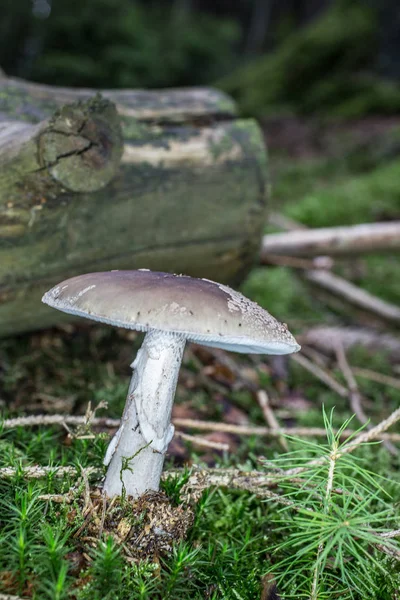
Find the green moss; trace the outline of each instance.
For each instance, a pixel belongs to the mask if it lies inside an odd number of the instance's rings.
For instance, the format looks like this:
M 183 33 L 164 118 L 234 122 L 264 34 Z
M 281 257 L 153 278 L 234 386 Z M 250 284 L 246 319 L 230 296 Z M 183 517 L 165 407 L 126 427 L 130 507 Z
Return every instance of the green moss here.
M 287 215 L 311 227 L 319 227 L 352 224 L 377 220 L 400 218 L 400 164 L 397 160 L 376 169 L 370 173 L 350 178 L 329 189 L 321 190 L 308 194 L 302 199 L 286 205 L 285 210 Z
M 209 145 L 209 149 L 212 156 L 215 161 L 227 154 L 234 148 L 234 139 L 230 133 L 226 133 L 220 140 L 216 141 L 212 141 Z
M 156 139 L 162 135 L 163 131 L 159 128 L 154 127 L 150 128 L 149 126 L 138 120 L 132 117 L 128 117 L 121 115 L 120 117 L 121 125 L 125 141 L 127 141 L 130 143 L 138 142 L 143 143 L 143 140 L 149 140 Z

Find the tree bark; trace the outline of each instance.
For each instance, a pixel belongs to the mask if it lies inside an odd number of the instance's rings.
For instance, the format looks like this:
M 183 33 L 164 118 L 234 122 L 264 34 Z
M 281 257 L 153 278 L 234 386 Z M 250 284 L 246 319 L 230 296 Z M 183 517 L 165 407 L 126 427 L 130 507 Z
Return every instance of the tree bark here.
M 5 78 L 0 80 L 0 336 L 50 325 L 69 317 L 42 305 L 40 299 L 43 292 L 66 277 L 95 270 L 146 268 L 185 273 L 235 284 L 242 278 L 258 253 L 266 207 L 266 155 L 261 133 L 254 121 L 236 119 L 234 106 L 230 99 L 217 91 L 202 89 L 159 91 L 105 91 L 102 98 L 93 98 L 93 91 L 55 88 Z M 116 105 L 122 129 L 123 150 L 121 155 L 117 118 L 109 101 Z

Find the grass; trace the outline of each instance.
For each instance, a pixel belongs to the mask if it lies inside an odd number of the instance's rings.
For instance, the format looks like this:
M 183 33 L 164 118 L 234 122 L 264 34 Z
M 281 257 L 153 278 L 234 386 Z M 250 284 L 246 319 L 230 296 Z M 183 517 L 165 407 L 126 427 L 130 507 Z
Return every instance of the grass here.
M 220 488 L 205 491 L 194 508 L 193 523 L 184 540 L 178 541 L 168 553 L 136 562 L 128 559 L 119 540 L 105 531 L 92 547 L 75 534 L 84 522 L 81 507 L 86 486 L 75 477 L 56 478 L 53 473 L 39 480 L 26 480 L 20 470 L 33 464 L 100 468 L 110 434 L 95 430 L 93 439 L 70 438 L 62 428 L 48 427 L 0 429 L 0 467 L 15 467 L 15 476 L 0 481 L 0 592 L 33 599 L 120 600 L 143 599 L 273 600 L 274 579 L 281 598 L 353 598 L 359 600 L 394 600 L 400 585 L 399 563 L 378 548 L 375 534 L 397 526 L 400 460 L 379 444 L 365 445 L 334 466 L 334 485 L 329 492 L 329 459 L 318 469 L 309 465 L 313 458 L 330 455 L 340 444 L 331 427 L 341 428 L 351 416 L 350 405 L 294 362 L 284 364 L 285 375 L 276 374 L 276 363 L 263 360 L 255 366 L 247 357 L 234 358 L 239 371 L 250 370 L 275 403 L 276 413 L 282 425 L 325 426 L 328 438 L 303 441 L 288 438 L 289 453 L 283 454 L 278 441 L 256 437 L 228 438 L 235 452 L 211 453 L 186 443 L 169 456 L 166 467 L 181 466 L 182 462 L 252 470 L 275 469 L 278 493 L 296 506 L 289 507 L 258 497 L 253 493 Z M 129 366 L 140 343 L 140 336 L 101 326 L 91 327 L 83 324 L 0 341 L 0 394 L 5 416 L 27 410 L 35 412 L 83 412 L 88 402 L 107 401 L 110 407 L 99 414 L 119 418 L 123 409 L 130 371 Z M 278 210 L 310 226 L 353 223 L 380 218 L 398 218 L 400 210 L 400 169 L 395 160 L 369 171 L 327 160 L 312 162 L 280 163 L 275 197 L 287 200 Z M 341 323 L 342 317 L 329 310 L 291 270 L 281 267 L 253 269 L 242 289 L 297 332 L 316 323 Z M 228 410 L 258 426 L 265 421 L 251 391 L 209 358 L 202 357 L 202 364 L 217 369 L 208 377 L 226 389 L 224 393 L 214 391 L 198 378 L 199 367 L 187 354 L 177 392 L 177 405 L 203 419 L 227 420 Z M 398 259 L 392 256 L 371 256 L 350 267 L 350 272 L 360 285 L 395 303 L 400 299 Z M 369 417 L 376 424 L 399 405 L 399 391 L 361 378 L 357 380 Z M 348 353 L 349 364 L 395 375 L 392 356 L 356 349 Z M 181 479 L 168 478 L 162 485 L 173 506 L 182 506 L 182 491 L 188 472 L 183 470 Z M 72 503 L 41 500 L 43 494 L 64 494 L 73 489 Z M 281 475 L 285 469 L 306 466 L 297 484 Z M 346 383 L 333 360 L 328 366 L 339 382 Z M 93 477 L 90 482 L 94 489 L 100 479 Z

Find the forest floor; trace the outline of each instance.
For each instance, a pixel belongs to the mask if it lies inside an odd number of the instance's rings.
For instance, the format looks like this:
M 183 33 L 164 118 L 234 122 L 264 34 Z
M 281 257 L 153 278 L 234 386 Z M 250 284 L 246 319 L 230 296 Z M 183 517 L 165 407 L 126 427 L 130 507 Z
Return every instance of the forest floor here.
M 0 399 L 5 418 L 0 438 L 0 597 L 46 599 L 197 599 L 268 600 L 283 598 L 396 600 L 400 589 L 399 502 L 400 336 L 393 326 L 334 303 L 319 295 L 293 268 L 283 265 L 253 268 L 241 290 L 287 324 L 303 345 L 302 353 L 291 358 L 236 355 L 190 345 L 185 352 L 173 415 L 177 433 L 169 448 L 162 494 L 134 507 L 128 500 L 112 508 L 104 507 L 97 488 L 104 472 L 102 458 L 116 423 L 107 423 L 104 417 L 119 418 L 123 410 L 132 360 L 142 337 L 132 332 L 80 323 L 0 341 Z M 377 118 L 346 123 L 305 121 L 286 117 L 264 122 L 270 154 L 273 191 L 272 211 L 306 226 L 318 227 L 400 219 L 400 120 Z M 400 302 L 400 264 L 398 255 L 388 253 L 336 260 L 332 270 L 393 305 Z M 14 424 L 6 419 L 23 415 L 86 415 L 80 425 Z M 160 546 L 153 533 L 157 507 L 175 511 L 168 541 Z M 345 326 L 370 332 L 368 346 L 350 343 L 332 344 L 332 331 L 343 332 Z M 368 439 L 357 436 L 366 417 L 372 426 L 383 423 Z M 321 326 L 332 328 L 324 336 L 316 329 Z M 265 231 L 277 231 L 277 225 L 269 222 Z M 43 475 L 36 466 L 52 467 Z M 149 534 L 143 542 L 142 529 Z

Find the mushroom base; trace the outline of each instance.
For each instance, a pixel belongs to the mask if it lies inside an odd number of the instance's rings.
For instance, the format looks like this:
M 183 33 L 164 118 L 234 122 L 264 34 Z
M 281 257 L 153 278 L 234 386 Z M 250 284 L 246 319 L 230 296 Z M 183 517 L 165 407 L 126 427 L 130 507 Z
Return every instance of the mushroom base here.
M 134 370 L 120 427 L 109 445 L 104 462 L 108 467 L 103 491 L 110 497 L 123 495 L 138 497 L 148 490 L 158 491 L 166 451 L 174 433 L 174 427 L 170 424 L 172 408 L 180 366 L 186 341 L 184 337 L 178 334 L 151 330 L 146 335 L 135 360 L 131 365 Z
M 82 560 L 96 548 L 98 539 L 102 536 L 106 538 L 112 536 L 117 543 L 123 555 L 135 560 L 156 557 L 170 554 L 174 546 L 185 539 L 189 528 L 194 522 L 194 507 L 184 503 L 178 506 L 174 506 L 163 492 L 147 492 L 139 498 L 126 500 L 122 498 L 110 499 L 105 499 L 98 490 L 93 490 L 88 498 L 87 492 L 74 499 L 73 504 L 70 508 L 70 519 L 76 519 L 76 504 L 82 511 L 86 509 L 87 519 L 85 528 L 75 536 L 84 551 Z

